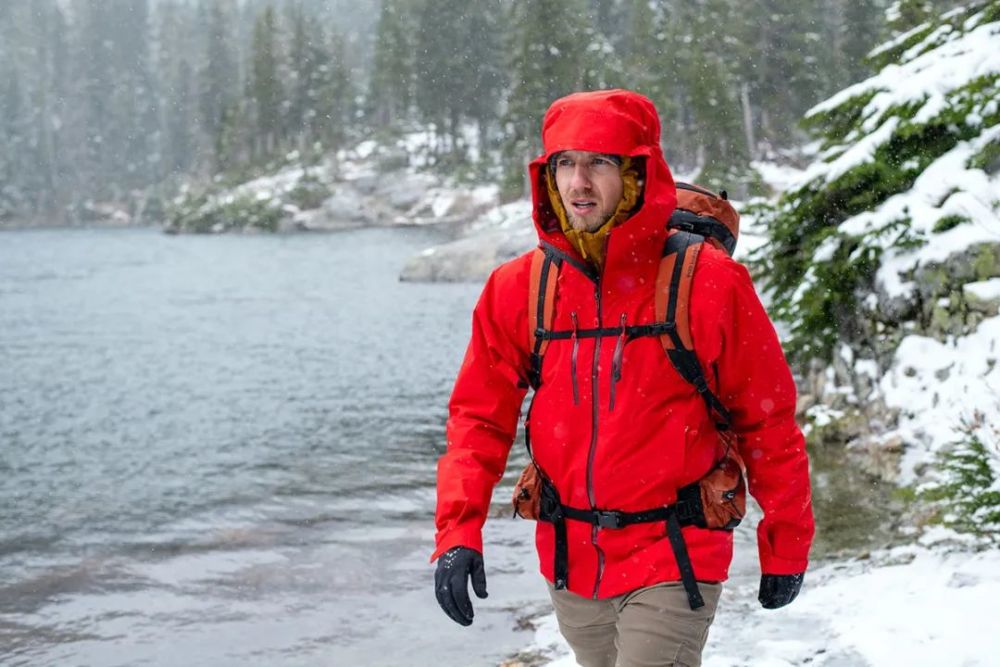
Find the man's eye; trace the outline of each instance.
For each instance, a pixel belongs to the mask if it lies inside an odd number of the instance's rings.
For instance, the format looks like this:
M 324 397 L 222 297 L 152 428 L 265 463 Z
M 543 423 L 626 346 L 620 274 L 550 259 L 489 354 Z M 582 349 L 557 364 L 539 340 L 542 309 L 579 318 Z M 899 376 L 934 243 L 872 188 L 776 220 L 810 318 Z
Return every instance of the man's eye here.
M 572 167 L 573 165 L 572 160 L 565 158 L 557 160 L 557 167 Z

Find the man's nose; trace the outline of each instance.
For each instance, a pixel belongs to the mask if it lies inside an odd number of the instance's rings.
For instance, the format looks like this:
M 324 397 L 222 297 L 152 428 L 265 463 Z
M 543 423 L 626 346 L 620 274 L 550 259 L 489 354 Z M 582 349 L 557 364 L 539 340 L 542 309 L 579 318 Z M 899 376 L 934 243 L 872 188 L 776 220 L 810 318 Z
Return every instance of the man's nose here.
M 579 162 L 574 165 L 570 185 L 571 189 L 590 189 L 591 183 L 589 169 L 588 165 Z

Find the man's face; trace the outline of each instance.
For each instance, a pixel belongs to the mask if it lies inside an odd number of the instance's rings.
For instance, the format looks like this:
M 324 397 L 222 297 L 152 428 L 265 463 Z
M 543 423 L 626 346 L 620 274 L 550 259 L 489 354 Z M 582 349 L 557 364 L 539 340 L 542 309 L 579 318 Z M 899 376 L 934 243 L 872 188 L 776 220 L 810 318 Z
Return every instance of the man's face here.
M 572 150 L 559 153 L 555 161 L 555 175 L 557 188 L 570 224 L 575 230 L 592 232 L 597 230 L 612 217 L 622 198 L 623 192 L 623 182 L 617 157 L 606 154 Z

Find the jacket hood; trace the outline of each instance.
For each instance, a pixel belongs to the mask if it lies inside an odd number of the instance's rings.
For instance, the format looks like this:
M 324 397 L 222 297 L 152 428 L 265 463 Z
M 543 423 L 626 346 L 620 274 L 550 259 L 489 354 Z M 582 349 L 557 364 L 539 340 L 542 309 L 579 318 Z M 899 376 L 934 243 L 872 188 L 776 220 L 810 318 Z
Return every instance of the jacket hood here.
M 644 185 L 640 208 L 614 229 L 629 228 L 630 252 L 652 252 L 658 256 L 667 233 L 666 224 L 676 205 L 676 189 L 672 175 L 660 149 L 660 123 L 654 104 L 643 95 L 626 90 L 615 89 L 571 94 L 552 103 L 544 117 L 542 131 L 544 152 L 529 164 L 532 191 L 533 219 L 540 239 L 568 252 L 577 254 L 563 233 L 550 202 L 545 180 L 548 159 L 554 154 L 566 150 L 579 150 L 631 156 L 644 165 Z

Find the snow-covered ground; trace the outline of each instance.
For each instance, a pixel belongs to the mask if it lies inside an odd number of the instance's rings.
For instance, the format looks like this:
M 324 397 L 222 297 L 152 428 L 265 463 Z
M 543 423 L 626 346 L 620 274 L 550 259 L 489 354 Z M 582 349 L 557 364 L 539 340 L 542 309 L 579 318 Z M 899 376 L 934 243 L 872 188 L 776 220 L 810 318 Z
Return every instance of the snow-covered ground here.
M 927 532 L 918 543 L 873 553 L 867 558 L 821 565 L 808 571 L 801 595 L 790 605 L 780 610 L 762 610 L 756 599 L 759 574 L 755 567 L 752 531 L 739 531 L 736 556 L 704 654 L 703 667 L 797 667 L 805 664 L 820 667 L 923 667 L 986 667 L 1000 663 L 1000 633 L 996 632 L 995 602 L 1000 594 L 1000 551 L 971 551 L 957 547 L 963 538 L 944 529 Z M 552 657 L 547 667 L 570 667 L 577 664 L 558 631 L 554 616 L 546 616 L 537 621 L 533 649 Z

